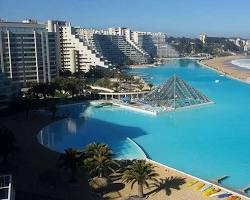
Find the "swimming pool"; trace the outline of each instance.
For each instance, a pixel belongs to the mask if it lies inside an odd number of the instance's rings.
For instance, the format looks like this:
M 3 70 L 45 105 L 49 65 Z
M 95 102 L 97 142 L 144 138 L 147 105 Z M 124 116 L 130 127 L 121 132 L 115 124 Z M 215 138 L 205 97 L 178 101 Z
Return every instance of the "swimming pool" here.
M 101 141 L 106 142 L 111 145 L 115 153 L 122 157 L 128 158 L 141 157 L 141 152 L 126 138 L 131 138 L 143 148 L 150 158 L 161 163 L 201 178 L 206 179 L 214 179 L 223 175 L 228 175 L 231 177 L 223 182 L 224 185 L 238 189 L 250 185 L 250 85 L 248 85 L 221 75 L 209 69 L 203 67 L 191 60 L 175 60 L 163 66 L 137 69 L 133 69 L 132 72 L 140 74 L 147 78 L 151 83 L 158 84 L 164 81 L 174 74 L 176 74 L 196 88 L 215 102 L 215 104 L 153 116 L 141 113 L 125 110 L 118 107 L 114 107 L 96 108 L 86 105 L 79 104 L 62 108 L 60 110 L 69 114 L 71 118 L 56 122 L 44 128 L 38 136 L 40 142 L 53 150 L 60 151 L 68 147 L 73 147 L 82 148 L 86 144 L 93 141 Z

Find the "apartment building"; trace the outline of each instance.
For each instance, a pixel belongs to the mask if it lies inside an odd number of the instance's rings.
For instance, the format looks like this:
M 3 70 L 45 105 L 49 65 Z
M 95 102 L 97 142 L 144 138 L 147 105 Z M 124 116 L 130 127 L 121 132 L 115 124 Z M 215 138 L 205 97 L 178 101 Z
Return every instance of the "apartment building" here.
M 91 47 L 90 42 L 88 39 L 93 31 L 90 31 L 80 32 L 78 28 L 73 27 L 69 24 L 65 23 L 64 25 L 60 26 L 60 38 L 61 58 L 61 63 L 62 69 L 66 69 L 71 71 L 72 73 L 80 71 L 87 72 L 90 68 L 95 67 L 109 68 L 111 66 L 109 62 L 98 53 L 95 49 Z
M 249 52 L 250 50 L 250 40 L 246 40 L 246 42 L 244 46 L 244 50 L 245 52 Z
M 172 58 L 179 57 L 179 54 L 171 45 L 166 42 L 167 38 L 166 34 L 162 33 L 163 32 L 159 32 L 157 33 L 152 33 L 152 38 L 153 42 L 156 47 L 156 57 L 161 59 L 162 58 Z
M 150 32 L 144 32 L 134 31 L 132 34 L 132 39 L 139 47 L 143 49 L 153 58 L 157 57 L 157 47 L 154 42 L 152 33 Z
M 204 45 L 207 41 L 207 35 L 205 34 L 201 34 L 199 35 L 199 39 Z
M 143 64 L 151 62 L 151 57 L 141 48 L 127 38 L 128 33 L 131 31 L 125 28 L 111 29 L 102 29 L 102 30 L 73 27 L 69 24 L 60 25 L 60 33 L 61 61 L 61 65 L 63 69 L 67 69 L 74 73 L 74 72 L 81 71 L 87 72 L 90 68 L 95 67 L 107 68 L 120 67 L 130 64 Z
M 58 45 L 57 47 L 59 36 L 51 26 L 48 31 L 48 24 L 41 24 L 30 20 L 26 20 L 22 22 L 0 22 L 0 65 L 2 73 L 6 74 L 14 83 L 19 84 L 23 87 L 26 87 L 28 82 L 50 82 L 54 78 L 58 76 L 60 63 L 58 55 L 60 55 Z
M 147 53 L 142 50 L 141 50 L 134 44 L 128 40 L 123 36 L 117 35 L 106 35 L 94 34 L 93 37 L 93 43 L 97 51 L 98 52 L 115 66 L 118 67 L 134 64 L 144 64 L 152 62 L 151 58 Z

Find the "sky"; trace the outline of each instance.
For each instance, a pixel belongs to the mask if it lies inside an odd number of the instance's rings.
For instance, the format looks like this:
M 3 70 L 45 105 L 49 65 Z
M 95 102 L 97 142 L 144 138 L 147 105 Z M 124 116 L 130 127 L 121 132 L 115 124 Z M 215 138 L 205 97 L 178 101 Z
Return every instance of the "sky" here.
M 174 36 L 197 37 L 200 33 L 205 33 L 209 36 L 237 37 L 250 38 L 250 0 L 0 0 L 0 18 L 10 21 L 20 21 L 24 19 L 34 19 L 40 22 L 46 21 L 49 19 L 70 21 L 72 25 L 90 28 L 90 27 L 97 28 L 117 27 L 118 26 L 129 27 L 134 30 L 158 32 L 164 32 L 169 36 Z

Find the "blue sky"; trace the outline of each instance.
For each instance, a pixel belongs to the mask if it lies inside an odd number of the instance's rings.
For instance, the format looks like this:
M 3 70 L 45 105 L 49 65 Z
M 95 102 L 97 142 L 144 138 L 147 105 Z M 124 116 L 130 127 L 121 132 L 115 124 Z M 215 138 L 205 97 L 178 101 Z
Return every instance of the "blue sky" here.
M 40 21 L 45 21 L 48 19 L 57 19 L 70 21 L 74 25 L 85 27 L 103 28 L 117 26 L 125 26 L 130 27 L 136 30 L 149 31 L 161 31 L 173 36 L 182 36 L 195 37 L 200 33 L 206 33 L 211 36 L 238 36 L 250 38 L 250 0 L 0 0 L 0 18 L 15 21 L 30 18 Z

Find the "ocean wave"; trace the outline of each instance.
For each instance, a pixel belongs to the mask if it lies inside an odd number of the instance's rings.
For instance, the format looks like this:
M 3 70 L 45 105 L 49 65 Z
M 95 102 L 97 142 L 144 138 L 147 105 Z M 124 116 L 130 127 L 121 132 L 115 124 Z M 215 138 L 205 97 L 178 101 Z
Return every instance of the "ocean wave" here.
M 232 64 L 242 68 L 250 69 L 250 59 L 237 59 L 239 60 L 235 60 L 231 61 Z

